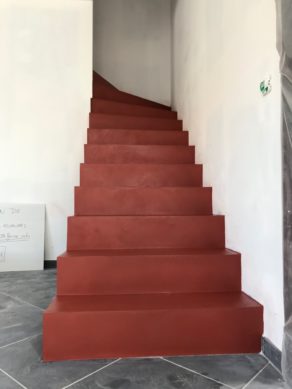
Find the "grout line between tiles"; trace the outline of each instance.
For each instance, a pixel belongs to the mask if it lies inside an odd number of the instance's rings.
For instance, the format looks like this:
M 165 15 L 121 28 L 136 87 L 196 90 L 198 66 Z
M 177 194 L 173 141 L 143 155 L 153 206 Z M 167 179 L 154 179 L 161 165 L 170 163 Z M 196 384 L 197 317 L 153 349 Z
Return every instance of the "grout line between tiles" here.
M 26 387 L 18 381 L 13 377 L 7 373 L 7 372 L 0 368 L 0 371 L 10 379 L 16 383 L 17 384 L 24 389 L 29 389 Z
M 184 366 L 169 360 L 163 357 L 159 357 L 163 360 L 169 363 L 186 370 L 190 372 L 200 376 L 206 379 L 210 380 L 230 389 L 237 389 L 229 385 L 217 380 L 210 377 L 202 374 L 196 371 Z
M 243 389 L 249 388 L 248 387 L 265 369 L 270 363 L 269 361 L 265 366 L 252 377 L 242 388 Z
M 40 333 L 33 335 L 19 340 L 14 342 L 12 342 L 8 344 L 1 346 L 0 345 L 0 349 L 6 348 L 15 344 L 16 344 L 27 341 L 28 340 L 33 339 L 33 338 L 38 336 L 42 334 Z
M 44 309 L 35 305 L 32 304 L 19 298 L 20 297 L 13 296 L 1 291 L 0 294 L 1 294 L 14 299 L 20 302 L 25 305 L 29 305 L 42 311 L 44 311 Z
M 262 353 L 261 354 L 268 363 L 269 361 L 269 363 L 282 377 L 282 371 L 273 364 L 273 362 L 271 362 L 271 360 Z
M 69 388 L 73 386 L 77 383 L 78 383 L 95 374 L 99 372 L 116 363 L 122 359 L 120 358 L 117 359 L 102 367 L 87 375 L 79 379 L 68 385 L 61 388 L 61 389 L 65 389 Z
M 22 326 L 22 323 L 17 323 L 12 325 L 1 327 L 0 326 L 0 330 L 5 330 L 18 327 Z

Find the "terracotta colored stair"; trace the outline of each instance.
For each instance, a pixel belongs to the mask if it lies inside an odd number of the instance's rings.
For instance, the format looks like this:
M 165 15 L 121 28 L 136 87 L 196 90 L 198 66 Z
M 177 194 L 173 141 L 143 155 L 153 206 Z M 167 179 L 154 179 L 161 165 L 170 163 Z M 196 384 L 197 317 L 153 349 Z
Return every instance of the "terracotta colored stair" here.
M 195 148 L 188 145 L 188 133 L 182 130 L 182 123 L 170 108 L 120 91 L 98 75 L 94 74 L 92 103 L 84 163 L 80 167 L 80 186 L 75 188 L 75 215 L 68 219 L 67 251 L 58 258 L 57 295 L 44 314 L 43 357 L 45 361 L 140 356 L 227 353 L 250 353 L 260 351 L 263 322 L 263 307 L 241 291 L 241 255 L 225 248 L 225 234 L 224 217 L 212 215 L 212 188 L 202 187 L 202 165 L 195 165 Z

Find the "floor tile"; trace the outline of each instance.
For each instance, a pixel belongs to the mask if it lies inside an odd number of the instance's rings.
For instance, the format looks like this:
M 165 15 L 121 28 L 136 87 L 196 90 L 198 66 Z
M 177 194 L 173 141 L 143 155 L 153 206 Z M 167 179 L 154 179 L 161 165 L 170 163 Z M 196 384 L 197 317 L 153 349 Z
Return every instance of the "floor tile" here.
M 123 359 L 80 382 L 74 385 L 71 389 L 217 389 L 226 387 L 210 380 L 204 378 L 168 363 L 160 359 Z
M 0 349 L 0 367 L 10 375 L 29 389 L 60 389 L 69 384 L 85 376 L 110 362 L 110 360 L 82 361 L 74 361 L 51 363 L 43 363 L 41 360 L 41 336 Z
M 260 355 L 255 355 L 227 355 L 205 356 L 176 357 L 168 358 L 169 360 L 193 370 L 194 370 L 205 376 L 210 377 L 233 387 L 237 388 L 241 388 L 259 371 L 266 365 L 267 361 Z
M 272 365 L 268 365 L 247 387 L 246 389 L 285 389 L 284 382 L 281 375 Z
M 8 310 L 18 307 L 24 304 L 23 303 L 18 300 L 10 296 L 4 295 L 6 294 L 1 294 L 1 291 L 0 293 L 0 315 L 3 316 L 5 315 Z
M 37 271 L 14 272 L 0 272 L 0 290 L 4 289 L 8 287 L 10 288 L 14 286 L 12 283 L 13 281 L 17 283 L 29 282 L 34 281 L 40 280 L 44 281 L 49 280 L 54 280 L 56 276 L 56 269 L 51 269 L 53 270 Z
M 55 286 L 56 270 L 45 270 L 47 271 L 19 272 L 0 273 L 0 291 L 34 305 L 44 309 L 48 306 L 55 293 Z
M 19 389 L 22 387 L 15 382 L 0 371 L 0 388 L 3 389 Z
M 28 305 L 20 305 L 5 311 L 5 314 L 0 312 L 0 348 L 6 345 L 20 340 L 27 337 L 38 334 L 42 332 L 42 316 L 43 312 L 38 309 Z

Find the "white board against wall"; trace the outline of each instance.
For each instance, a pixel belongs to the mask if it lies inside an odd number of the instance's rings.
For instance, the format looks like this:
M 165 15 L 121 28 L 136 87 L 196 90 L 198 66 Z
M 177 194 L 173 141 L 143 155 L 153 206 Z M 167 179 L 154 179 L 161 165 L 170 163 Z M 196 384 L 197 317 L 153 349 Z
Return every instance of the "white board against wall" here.
M 43 269 L 44 259 L 44 237 L 45 215 L 45 206 L 41 204 L 0 204 L 0 271 L 12 271 L 39 270 Z

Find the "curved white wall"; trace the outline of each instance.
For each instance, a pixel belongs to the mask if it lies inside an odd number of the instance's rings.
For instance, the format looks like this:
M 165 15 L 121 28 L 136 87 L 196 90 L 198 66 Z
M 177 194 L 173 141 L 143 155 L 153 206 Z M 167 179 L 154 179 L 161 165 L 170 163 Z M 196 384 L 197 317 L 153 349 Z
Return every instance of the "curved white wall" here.
M 196 145 L 197 161 L 204 164 L 204 184 L 214 187 L 214 210 L 216 214 L 226 214 L 227 246 L 242 253 L 243 290 L 264 305 L 265 327 L 265 335 L 281 349 L 282 339 L 283 315 L 282 256 L 281 134 L 279 57 L 276 51 L 276 20 L 274 0 L 219 0 L 173 0 L 173 103 L 190 134 L 190 142 Z M 259 82 L 268 75 L 272 76 L 273 92 L 269 95 L 263 98 L 259 91 Z
M 120 89 L 170 106 L 171 94 L 171 25 L 171 0 L 94 0 L 94 69 Z
M 66 228 L 67 216 L 73 214 L 73 188 L 79 181 L 79 164 L 83 159 L 83 146 L 85 140 L 92 84 L 92 0 L 0 0 L 0 48 L 1 52 L 0 71 L 0 164 L 1 168 L 0 179 L 0 202 L 35 203 L 46 203 L 46 227 L 45 258 L 54 261 L 57 255 L 63 252 L 66 246 Z

